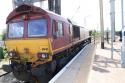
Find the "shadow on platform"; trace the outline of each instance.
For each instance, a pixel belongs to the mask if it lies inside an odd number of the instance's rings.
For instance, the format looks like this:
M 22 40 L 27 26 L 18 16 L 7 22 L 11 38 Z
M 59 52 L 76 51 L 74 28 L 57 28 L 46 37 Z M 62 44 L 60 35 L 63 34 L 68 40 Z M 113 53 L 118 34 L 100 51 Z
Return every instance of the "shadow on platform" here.
M 121 49 L 115 49 L 114 47 L 114 51 L 119 52 L 121 52 Z M 106 47 L 103 49 L 107 50 L 111 50 L 111 48 Z
M 118 68 L 120 64 L 120 60 L 112 59 L 102 56 L 98 55 L 95 55 L 94 58 L 93 66 L 94 65 L 98 67 L 102 67 L 106 68 L 108 67 L 115 68 L 113 67 Z
M 111 72 L 105 69 L 94 66 L 91 68 L 95 71 L 98 71 L 102 73 L 108 73 Z

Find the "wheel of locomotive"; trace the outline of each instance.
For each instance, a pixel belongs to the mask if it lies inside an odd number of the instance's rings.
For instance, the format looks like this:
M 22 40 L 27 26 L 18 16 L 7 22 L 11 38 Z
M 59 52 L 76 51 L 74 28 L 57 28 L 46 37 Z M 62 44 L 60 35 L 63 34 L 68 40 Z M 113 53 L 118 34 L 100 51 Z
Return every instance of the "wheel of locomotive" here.
M 51 72 L 54 73 L 56 69 L 57 64 L 56 60 L 53 60 L 51 63 Z
M 55 60 L 53 60 L 53 61 L 49 63 L 49 68 L 48 66 L 47 73 L 48 73 L 52 75 L 55 73 L 57 65 L 57 61 Z
M 29 81 L 30 77 L 31 74 L 26 72 L 20 72 L 14 71 L 13 74 L 18 80 L 27 81 Z
M 70 57 L 72 54 L 71 49 L 69 49 L 68 48 L 67 52 L 66 56 L 67 54 L 66 59 L 66 63 L 68 63 L 70 59 Z
M 59 69 L 61 69 L 66 63 L 66 58 L 64 56 L 63 58 L 59 60 Z
M 31 83 L 40 83 L 37 78 L 38 77 L 32 76 L 30 81 L 28 82 Z
M 28 74 L 25 72 L 24 73 L 22 72 L 22 74 L 21 77 L 18 78 L 18 76 L 17 75 L 20 75 L 18 73 L 13 73 L 17 78 L 21 80 L 25 80 L 26 82 L 23 83 L 39 83 L 36 77 L 31 75 L 31 74 Z M 26 80 L 27 80 L 27 81 Z

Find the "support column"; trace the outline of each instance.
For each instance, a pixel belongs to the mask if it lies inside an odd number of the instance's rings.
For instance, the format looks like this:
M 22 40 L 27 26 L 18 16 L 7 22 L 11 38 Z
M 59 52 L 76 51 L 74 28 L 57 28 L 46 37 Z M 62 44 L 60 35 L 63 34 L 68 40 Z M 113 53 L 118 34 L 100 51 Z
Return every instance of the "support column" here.
M 111 25 L 112 37 L 114 43 L 115 41 L 115 0 L 110 0 L 110 11 L 111 21 Z
M 122 19 L 121 17 L 122 21 L 122 40 L 121 53 L 121 67 L 124 68 L 125 68 L 125 34 L 124 33 L 125 29 L 124 24 L 124 5 L 122 4 L 124 4 L 123 0 L 121 0 L 121 15 Z
M 48 0 L 48 7 L 50 11 L 55 11 L 55 8 L 53 7 L 55 6 L 54 2 L 55 4 L 54 0 Z
M 115 40 L 115 0 L 110 0 L 110 10 L 111 24 L 111 59 L 113 59 L 113 49 L 114 51 L 113 43 Z
M 99 0 L 100 10 L 100 22 L 101 34 L 101 48 L 104 49 L 104 26 L 103 13 L 103 1 L 101 0 Z
M 55 0 L 55 13 L 60 14 L 61 14 L 61 0 Z

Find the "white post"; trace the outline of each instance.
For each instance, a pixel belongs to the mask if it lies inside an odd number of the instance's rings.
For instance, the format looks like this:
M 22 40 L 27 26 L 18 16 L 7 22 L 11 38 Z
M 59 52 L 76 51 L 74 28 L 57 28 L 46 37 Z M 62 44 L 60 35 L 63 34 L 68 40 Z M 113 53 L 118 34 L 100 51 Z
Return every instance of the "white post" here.
M 122 21 L 122 40 L 121 53 L 121 67 L 125 68 L 125 38 L 124 34 L 125 36 L 124 31 L 125 31 L 124 24 L 124 11 L 123 0 L 121 0 L 121 15 L 122 19 L 121 17 Z
M 113 47 L 113 43 L 115 40 L 115 0 L 110 0 L 110 10 L 111 24 L 111 59 L 113 59 L 113 52 L 114 48 Z
M 99 0 L 100 10 L 100 22 L 101 34 L 101 48 L 104 49 L 104 26 L 103 13 L 103 1 L 101 0 Z

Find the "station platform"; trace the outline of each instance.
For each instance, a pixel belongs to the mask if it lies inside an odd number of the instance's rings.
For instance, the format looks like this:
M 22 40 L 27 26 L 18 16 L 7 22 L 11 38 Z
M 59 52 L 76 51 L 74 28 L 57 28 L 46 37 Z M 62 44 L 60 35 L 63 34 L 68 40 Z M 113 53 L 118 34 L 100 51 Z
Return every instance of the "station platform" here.
M 48 82 L 50 83 L 87 83 L 88 77 L 91 67 L 92 60 L 95 53 L 95 44 L 90 44 L 88 45 L 79 52 L 66 66 L 53 78 Z
M 121 53 L 121 42 L 117 41 L 115 42 L 114 43 L 114 55 L 112 60 L 111 57 L 111 44 L 109 44 L 105 43 L 105 49 L 101 49 L 100 42 L 98 45 L 97 43 L 96 53 L 94 57 L 93 63 L 92 65 L 92 69 L 91 69 L 88 81 L 88 83 L 125 83 L 125 68 L 121 68 L 121 55 L 120 57 Z

